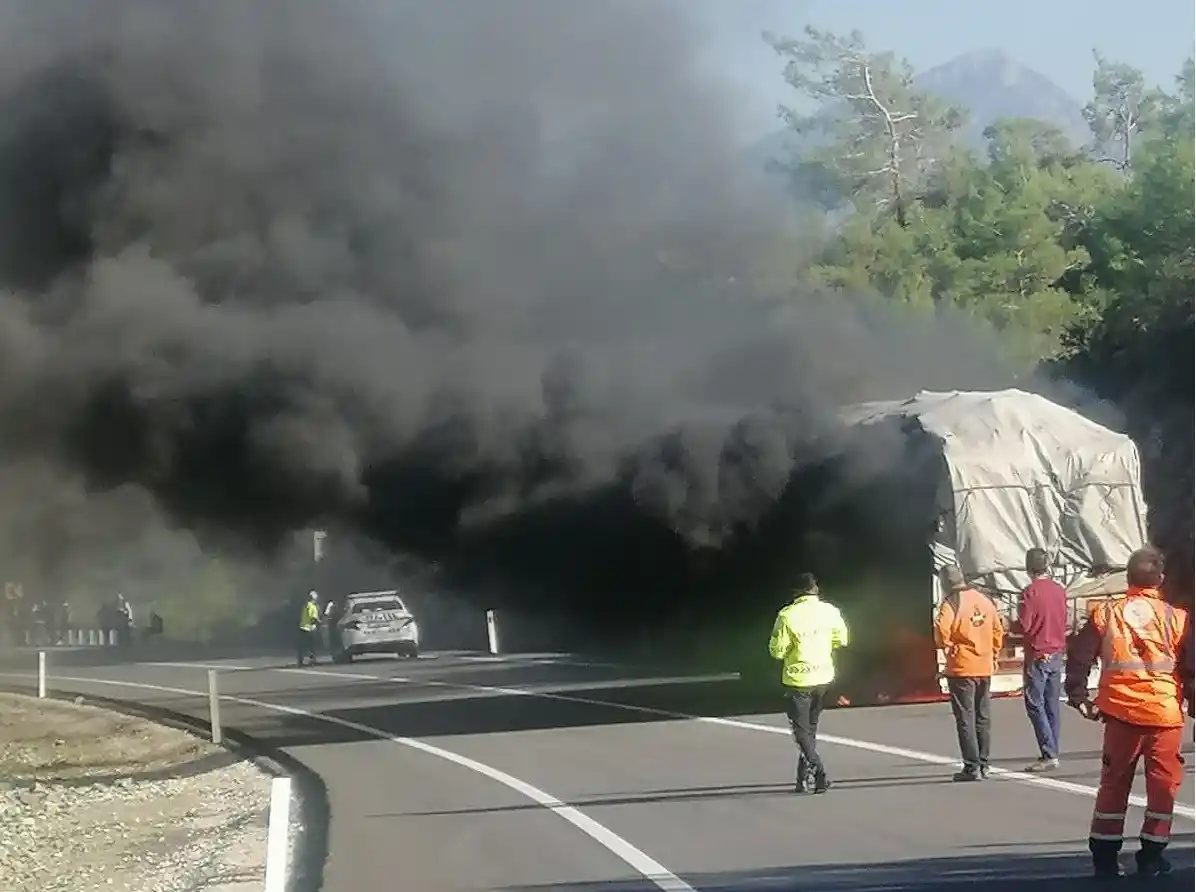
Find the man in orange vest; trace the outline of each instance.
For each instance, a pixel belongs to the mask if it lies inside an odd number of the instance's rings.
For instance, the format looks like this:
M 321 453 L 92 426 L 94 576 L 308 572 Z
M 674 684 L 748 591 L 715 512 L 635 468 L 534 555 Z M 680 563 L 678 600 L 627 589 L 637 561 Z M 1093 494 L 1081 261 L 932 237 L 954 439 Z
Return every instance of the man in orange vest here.
M 942 568 L 940 575 L 944 596 L 936 616 L 934 631 L 936 647 L 945 651 L 945 671 L 963 765 L 962 770 L 954 775 L 954 781 L 978 781 L 989 777 L 991 682 L 998 654 L 1004 642 L 1004 627 L 991 600 L 968 585 L 961 568 L 952 565 Z
M 1088 838 L 1096 876 L 1112 878 L 1123 875 L 1117 859 L 1122 847 L 1128 800 L 1140 757 L 1145 763 L 1147 803 L 1136 857 L 1138 874 L 1152 877 L 1168 872 L 1170 866 L 1162 854 L 1169 843 L 1173 811 L 1182 780 L 1183 701 L 1187 699 L 1189 716 L 1193 709 L 1192 631 L 1187 611 L 1164 602 L 1160 592 L 1164 566 L 1162 556 L 1154 549 L 1141 549 L 1127 560 L 1127 597 L 1102 604 L 1070 643 L 1065 684 L 1069 703 L 1088 719 L 1104 721 L 1101 777 Z M 1102 664 L 1096 701 L 1088 698 L 1087 679 L 1098 657 Z

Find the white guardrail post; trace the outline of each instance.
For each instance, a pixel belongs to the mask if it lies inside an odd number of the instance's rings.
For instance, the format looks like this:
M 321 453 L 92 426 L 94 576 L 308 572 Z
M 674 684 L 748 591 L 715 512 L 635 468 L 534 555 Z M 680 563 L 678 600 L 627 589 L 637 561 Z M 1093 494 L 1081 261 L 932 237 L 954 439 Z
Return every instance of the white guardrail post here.
M 486 617 L 488 640 L 489 653 L 496 656 L 499 652 L 499 639 L 496 618 L 496 612 L 492 609 L 486 610 Z
M 45 699 L 47 695 L 47 653 L 43 650 L 38 652 L 38 670 L 37 695 L 39 699 Z
M 218 674 L 216 669 L 208 669 L 209 707 L 212 742 L 219 746 L 222 742 L 222 730 L 220 712 L 218 685 Z
M 289 861 L 289 826 L 290 820 L 291 778 L 286 776 L 272 778 L 265 873 L 265 892 L 285 892 L 287 885 Z

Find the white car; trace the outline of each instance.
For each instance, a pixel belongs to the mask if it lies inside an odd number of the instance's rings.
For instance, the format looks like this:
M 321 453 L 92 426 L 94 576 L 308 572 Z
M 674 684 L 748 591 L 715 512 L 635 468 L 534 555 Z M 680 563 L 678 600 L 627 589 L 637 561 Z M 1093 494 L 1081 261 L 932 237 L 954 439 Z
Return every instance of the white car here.
M 372 653 L 392 653 L 400 656 L 415 657 L 419 655 L 419 631 L 418 624 L 397 590 L 351 593 L 346 598 L 333 627 L 331 647 L 334 662 L 343 663 L 350 662 L 356 655 Z

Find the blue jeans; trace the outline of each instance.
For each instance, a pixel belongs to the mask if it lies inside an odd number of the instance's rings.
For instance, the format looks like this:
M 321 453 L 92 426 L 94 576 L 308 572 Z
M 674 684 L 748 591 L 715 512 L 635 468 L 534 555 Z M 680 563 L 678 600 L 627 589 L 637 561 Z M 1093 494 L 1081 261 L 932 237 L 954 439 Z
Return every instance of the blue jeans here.
M 1054 759 L 1059 757 L 1060 737 L 1060 699 L 1062 687 L 1063 654 L 1056 654 L 1027 661 L 1024 668 L 1023 693 L 1026 710 L 1035 734 L 1042 758 Z

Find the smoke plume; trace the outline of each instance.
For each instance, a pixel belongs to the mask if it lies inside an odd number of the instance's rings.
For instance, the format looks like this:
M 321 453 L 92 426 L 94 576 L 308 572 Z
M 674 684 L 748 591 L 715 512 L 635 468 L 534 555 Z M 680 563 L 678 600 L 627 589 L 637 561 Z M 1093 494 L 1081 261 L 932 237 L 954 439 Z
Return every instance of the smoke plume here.
M 460 569 L 461 585 L 490 585 L 487 597 L 598 615 L 692 591 L 710 556 L 773 511 L 797 469 L 824 456 L 835 405 L 936 387 L 989 386 L 1005 374 L 993 353 L 962 324 L 934 321 L 838 293 L 770 295 L 752 277 L 759 251 L 814 237 L 795 228 L 782 202 L 738 162 L 737 96 L 708 73 L 703 35 L 680 2 L 534 0 L 297 4 L 276 0 L 0 0 L 0 454 L 24 487 L 3 489 L 8 515 L 37 507 L 63 531 L 78 511 L 116 537 L 111 496 L 180 527 L 268 548 L 292 529 L 327 522 Z M 55 511 L 50 495 L 65 479 L 76 498 Z M 59 534 L 59 549 L 99 547 Z M 46 563 L 62 560 L 48 537 Z

